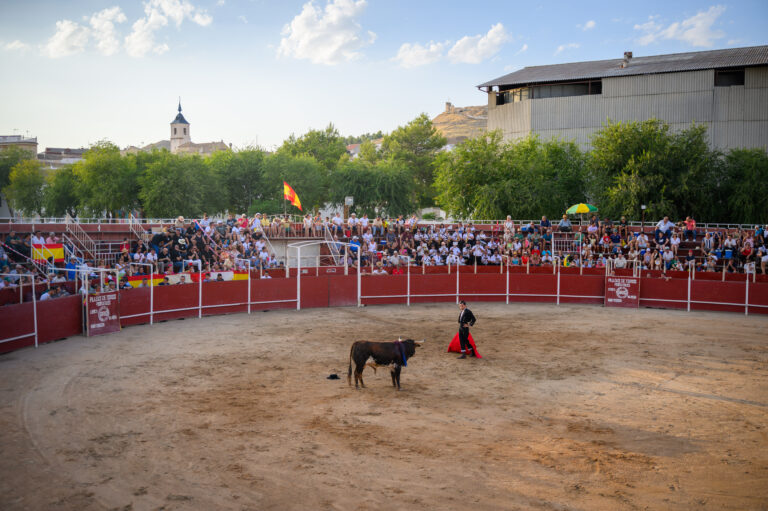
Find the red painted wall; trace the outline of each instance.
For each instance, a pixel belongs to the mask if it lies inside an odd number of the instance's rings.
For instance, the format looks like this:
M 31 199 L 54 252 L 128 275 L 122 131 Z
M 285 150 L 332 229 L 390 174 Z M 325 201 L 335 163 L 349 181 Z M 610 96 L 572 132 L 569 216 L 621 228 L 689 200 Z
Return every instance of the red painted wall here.
M 301 308 L 316 308 L 357 305 L 357 277 L 353 272 L 347 276 L 339 274 L 303 275 L 301 279 Z M 746 280 L 734 278 L 726 280 L 703 278 L 691 281 L 691 309 L 744 313 Z M 81 333 L 81 298 L 76 295 L 37 303 L 39 343 L 43 343 Z M 558 277 L 541 267 L 526 275 L 523 268 L 516 268 L 524 272 L 509 271 L 509 302 L 556 302 Z M 198 284 L 154 287 L 155 321 L 198 316 Z M 290 278 L 254 279 L 250 281 L 252 311 L 296 308 L 296 276 Z M 471 301 L 506 301 L 507 275 L 494 272 L 474 272 L 474 267 L 464 267 L 459 275 L 459 298 Z M 602 303 L 605 283 L 604 273 L 597 268 L 580 276 L 577 269 L 568 269 L 560 275 L 560 303 Z M 665 279 L 652 276 L 641 278 L 640 307 L 687 308 L 688 278 Z M 203 283 L 203 315 L 243 312 L 247 310 L 248 281 Z M 410 274 L 411 303 L 456 302 L 456 274 L 441 273 Z M 362 298 L 363 305 L 388 304 L 406 304 L 406 297 L 397 296 L 406 294 L 408 283 L 407 275 L 383 276 L 362 275 L 361 279 L 362 295 L 383 298 Z M 33 331 L 33 302 L 26 301 L 21 304 L 11 303 L 0 307 L 0 337 L 9 338 Z M 127 317 L 149 312 L 150 291 L 147 287 L 120 291 L 121 325 L 149 323 L 149 314 Z M 749 283 L 750 314 L 768 314 L 768 282 Z M 0 353 L 35 344 L 31 335 L 21 339 L 0 344 Z

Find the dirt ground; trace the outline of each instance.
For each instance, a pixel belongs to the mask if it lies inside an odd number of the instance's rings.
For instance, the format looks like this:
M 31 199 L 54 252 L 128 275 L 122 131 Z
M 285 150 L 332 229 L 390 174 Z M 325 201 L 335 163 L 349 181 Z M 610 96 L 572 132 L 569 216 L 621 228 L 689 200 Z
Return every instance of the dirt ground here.
M 472 330 L 484 359 L 460 360 L 444 351 L 456 328 L 457 307 L 452 304 L 264 312 L 178 321 L 128 328 L 118 334 L 88 339 L 80 337 L 0 356 L 0 509 L 9 510 L 196 509 L 270 510 L 533 509 L 627 510 L 640 509 L 768 509 L 768 318 L 725 313 L 606 309 L 594 306 L 476 304 L 469 304 L 480 320 Z M 366 389 L 349 388 L 346 378 L 350 344 L 357 339 L 392 340 L 399 335 L 427 340 L 402 373 L 403 391 L 393 390 L 387 369 L 365 370 Z M 341 380 L 325 379 L 331 373 L 339 373 Z

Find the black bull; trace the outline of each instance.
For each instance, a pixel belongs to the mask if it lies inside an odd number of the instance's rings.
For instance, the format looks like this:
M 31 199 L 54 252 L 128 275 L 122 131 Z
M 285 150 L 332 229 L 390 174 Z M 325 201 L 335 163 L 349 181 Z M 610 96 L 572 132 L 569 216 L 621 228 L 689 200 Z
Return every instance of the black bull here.
M 348 383 L 351 387 L 352 365 L 353 360 L 355 364 L 354 374 L 355 378 L 355 387 L 358 388 L 358 382 L 365 389 L 362 373 L 366 365 L 371 366 L 375 371 L 377 366 L 390 366 L 392 381 L 393 386 L 400 390 L 400 377 L 403 353 L 399 351 L 395 342 L 355 341 L 351 347 L 348 374 Z M 415 348 L 425 342 L 406 339 L 399 342 L 407 360 L 415 354 Z M 373 359 L 373 363 L 369 363 L 368 359 Z

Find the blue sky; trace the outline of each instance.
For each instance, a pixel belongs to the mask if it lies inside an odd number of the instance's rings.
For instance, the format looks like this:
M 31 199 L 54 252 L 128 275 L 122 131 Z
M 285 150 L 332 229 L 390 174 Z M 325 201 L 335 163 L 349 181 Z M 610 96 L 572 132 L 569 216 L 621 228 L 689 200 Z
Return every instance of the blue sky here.
M 237 147 L 257 144 L 272 149 L 289 135 L 334 123 L 343 135 L 394 129 L 423 112 L 436 116 L 448 100 L 459 106 L 484 104 L 487 99 L 474 86 L 525 66 L 621 57 L 624 51 L 632 50 L 635 56 L 768 44 L 768 1 L 704 2 L 545 2 L 539 3 L 373 0 L 319 0 L 314 2 L 257 0 L 34 1 L 4 0 L 0 5 L 0 133 L 37 135 L 41 151 L 46 147 L 81 147 L 105 138 L 122 147 L 167 139 L 179 96 L 195 142 L 222 140 Z

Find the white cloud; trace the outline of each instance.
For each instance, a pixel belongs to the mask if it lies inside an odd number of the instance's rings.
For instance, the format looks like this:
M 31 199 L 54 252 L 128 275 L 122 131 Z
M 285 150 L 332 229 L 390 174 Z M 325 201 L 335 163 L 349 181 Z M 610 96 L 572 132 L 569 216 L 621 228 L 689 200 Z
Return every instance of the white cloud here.
M 89 29 L 70 20 L 65 20 L 56 21 L 56 32 L 42 48 L 43 54 L 51 58 L 58 58 L 73 55 L 83 51 L 89 39 Z
M 526 42 L 514 55 L 516 55 L 515 56 L 523 53 L 527 51 L 528 50 L 528 46 Z
M 224 6 L 226 2 L 224 1 L 226 0 L 217 0 L 216 5 L 219 6 Z
M 583 27 L 583 30 L 586 31 L 595 28 L 596 24 L 597 23 L 593 20 L 588 20 Z
M 4 50 L 13 51 L 24 51 L 29 49 L 29 45 L 18 40 L 15 40 L 11 42 L 4 44 L 3 47 Z
M 241 15 L 237 17 L 239 18 L 238 19 L 244 23 L 244 24 L 248 24 L 248 21 L 246 17 L 247 16 Z
M 139 19 L 133 24 L 131 33 L 125 39 L 125 49 L 129 56 L 136 57 L 142 57 L 151 51 L 160 55 L 169 49 L 167 44 L 155 45 L 155 32 L 172 22 L 179 28 L 186 18 L 201 26 L 208 26 L 214 19 L 203 9 L 197 8 L 187 0 L 149 0 L 144 2 L 144 17 Z
M 554 55 L 558 55 L 564 51 L 571 49 L 576 49 L 580 47 L 580 44 L 576 43 L 569 43 L 567 44 L 559 45 L 556 50 L 554 54 Z
M 116 6 L 111 8 L 107 8 L 91 16 L 89 22 L 91 26 L 92 33 L 97 42 L 97 47 L 101 54 L 107 56 L 112 55 L 119 51 L 120 45 L 115 28 L 115 23 L 122 23 L 126 21 L 126 17 L 119 7 Z
M 720 30 L 713 30 L 713 26 L 718 17 L 725 12 L 726 6 L 712 6 L 706 11 L 701 11 L 691 17 L 679 22 L 674 22 L 666 26 L 656 21 L 658 17 L 651 16 L 646 23 L 634 25 L 634 29 L 645 33 L 637 39 L 639 44 L 646 45 L 665 39 L 679 40 L 692 46 L 707 47 L 713 46 L 715 40 L 723 38 L 726 34 Z
M 413 44 L 407 43 L 402 44 L 393 60 L 398 61 L 401 66 L 405 68 L 410 68 L 417 67 L 433 63 L 439 61 L 442 57 L 446 44 L 442 43 L 435 43 L 431 41 L 428 45 L 424 46 L 416 43 Z
M 290 23 L 285 25 L 282 31 L 282 38 L 277 51 L 278 55 L 300 59 L 307 59 L 316 64 L 334 65 L 346 61 L 350 61 L 360 57 L 359 49 L 375 40 L 376 35 L 369 31 L 365 39 L 360 35 L 361 27 L 357 20 L 366 6 L 366 0 L 329 0 L 323 8 L 316 7 L 313 0 L 304 4 L 301 12 L 292 19 Z
M 502 45 L 508 41 L 510 37 L 501 23 L 492 26 L 486 35 L 466 36 L 459 40 L 451 49 L 448 53 L 449 58 L 454 62 L 469 63 L 479 63 L 497 53 L 500 49 Z

